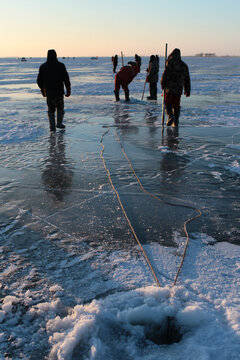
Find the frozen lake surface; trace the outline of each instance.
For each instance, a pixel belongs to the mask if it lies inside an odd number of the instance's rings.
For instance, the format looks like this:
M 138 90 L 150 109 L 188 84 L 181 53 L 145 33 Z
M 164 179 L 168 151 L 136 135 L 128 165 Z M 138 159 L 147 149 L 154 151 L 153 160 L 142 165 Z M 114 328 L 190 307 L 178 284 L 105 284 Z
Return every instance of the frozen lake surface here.
M 148 58 L 143 58 L 142 71 L 130 85 L 130 103 L 126 104 L 121 92 L 119 104 L 113 101 L 114 76 L 110 57 L 93 60 L 82 58 L 59 60 L 65 63 L 72 82 L 72 96 L 65 100 L 65 119 L 66 131 L 50 134 L 45 101 L 35 83 L 39 66 L 45 59 L 28 59 L 24 63 L 17 59 L 0 59 L 0 157 L 1 161 L 0 198 L 0 250 L 1 260 L 0 359 L 56 359 L 67 360 L 88 359 L 131 360 L 180 359 L 238 360 L 240 350 L 240 302 L 239 298 L 240 246 L 240 194 L 240 58 L 192 58 L 184 58 L 189 67 L 192 83 L 191 98 L 182 97 L 182 107 L 179 130 L 161 127 L 161 93 L 159 84 L 157 104 L 150 102 L 141 99 Z M 101 157 L 101 140 L 104 146 L 103 155 L 114 185 L 136 233 L 150 259 L 161 285 L 157 287 L 140 249 L 133 236 L 108 179 Z M 180 263 L 186 238 L 183 229 L 184 222 L 197 214 L 193 207 L 201 210 L 202 216 L 188 225 L 190 240 L 185 261 L 176 284 L 173 288 L 173 281 Z M 126 152 L 133 168 L 146 190 L 161 200 L 156 200 L 142 191 L 122 150 Z M 166 329 L 177 336 L 166 342 Z M 160 58 L 160 74 L 164 63 Z

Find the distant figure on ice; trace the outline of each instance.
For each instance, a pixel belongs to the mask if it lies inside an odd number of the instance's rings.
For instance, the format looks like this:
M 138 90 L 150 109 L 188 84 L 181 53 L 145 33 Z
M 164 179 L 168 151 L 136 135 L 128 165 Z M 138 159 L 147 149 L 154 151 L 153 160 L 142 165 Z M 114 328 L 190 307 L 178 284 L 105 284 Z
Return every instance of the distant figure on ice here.
M 116 73 L 116 69 L 118 64 L 118 55 L 116 55 L 112 57 L 113 69 L 113 73 Z
M 146 70 L 148 72 L 147 81 L 148 83 L 149 81 L 149 86 L 150 96 L 146 98 L 149 100 L 157 100 L 157 87 L 159 68 L 159 59 L 158 55 L 154 56 L 155 55 L 151 55 L 148 67 Z
M 120 101 L 119 94 L 120 87 L 121 85 L 125 93 L 125 101 L 129 102 L 129 91 L 128 86 L 132 81 L 136 75 L 140 72 L 141 62 L 141 57 L 136 54 L 135 57 L 135 62 L 131 61 L 127 63 L 130 65 L 123 66 L 118 72 L 115 76 L 115 90 L 114 90 L 116 101 Z
M 191 89 L 190 78 L 188 67 L 181 59 L 181 55 L 180 50 L 176 48 L 172 52 L 168 57 L 167 64 L 161 79 L 161 84 L 164 91 L 164 97 L 166 114 L 168 115 L 167 126 L 178 126 L 179 121 L 180 109 L 180 101 L 183 89 L 184 87 L 184 94 L 189 98 Z
M 41 65 L 39 69 L 39 73 L 37 79 L 37 83 L 40 89 L 43 96 L 47 98 L 48 114 L 49 121 L 50 127 L 50 131 L 56 131 L 55 116 L 55 111 L 57 108 L 57 128 L 64 129 L 66 125 L 62 125 L 64 113 L 64 84 L 66 88 L 66 97 L 69 97 L 71 93 L 71 86 L 68 73 L 64 64 L 58 61 L 56 51 L 54 50 L 48 50 L 47 59 L 45 63 Z

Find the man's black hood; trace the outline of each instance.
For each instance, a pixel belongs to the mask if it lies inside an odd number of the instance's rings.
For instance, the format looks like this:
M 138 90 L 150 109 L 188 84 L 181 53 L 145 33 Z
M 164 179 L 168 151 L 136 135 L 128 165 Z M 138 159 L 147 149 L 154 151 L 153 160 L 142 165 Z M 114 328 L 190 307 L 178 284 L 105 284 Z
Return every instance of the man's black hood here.
M 57 62 L 57 55 L 55 50 L 53 49 L 49 50 L 48 51 L 47 58 L 47 62 L 54 63 L 52 62 Z
M 173 59 L 180 59 L 181 61 L 181 53 L 179 49 L 177 48 L 176 47 L 168 57 L 168 60 Z

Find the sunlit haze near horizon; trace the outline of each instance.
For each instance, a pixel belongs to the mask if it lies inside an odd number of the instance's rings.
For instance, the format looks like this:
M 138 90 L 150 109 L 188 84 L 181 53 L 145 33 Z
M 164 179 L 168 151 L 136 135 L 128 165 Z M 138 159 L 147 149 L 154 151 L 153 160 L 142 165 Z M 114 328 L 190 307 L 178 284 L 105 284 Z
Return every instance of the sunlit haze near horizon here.
M 123 52 L 126 56 L 138 53 L 144 57 L 154 53 L 162 55 L 167 42 L 170 50 L 178 46 L 185 56 L 203 52 L 211 52 L 217 55 L 240 55 L 239 45 L 236 41 L 240 28 L 239 16 L 240 12 L 240 1 L 231 0 L 173 0 L 169 3 L 164 0 L 124 0 L 117 2 L 110 0 L 94 0 L 87 2 L 83 0 L 70 0 L 66 1 L 52 0 L 33 1 L 29 0 L 10 0 L 1 4 L 1 22 L 0 26 L 2 37 L 0 52 L 0 57 L 16 57 L 20 56 L 45 57 L 48 49 L 55 48 L 59 56 L 109 56 Z

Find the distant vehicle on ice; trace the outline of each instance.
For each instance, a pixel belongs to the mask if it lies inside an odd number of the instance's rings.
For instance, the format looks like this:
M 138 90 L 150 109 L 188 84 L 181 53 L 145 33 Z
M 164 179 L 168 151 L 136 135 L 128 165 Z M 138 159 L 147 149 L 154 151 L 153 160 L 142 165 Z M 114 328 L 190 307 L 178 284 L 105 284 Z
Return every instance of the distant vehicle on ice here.
M 198 57 L 214 57 L 217 55 L 214 53 L 199 53 L 194 56 Z

